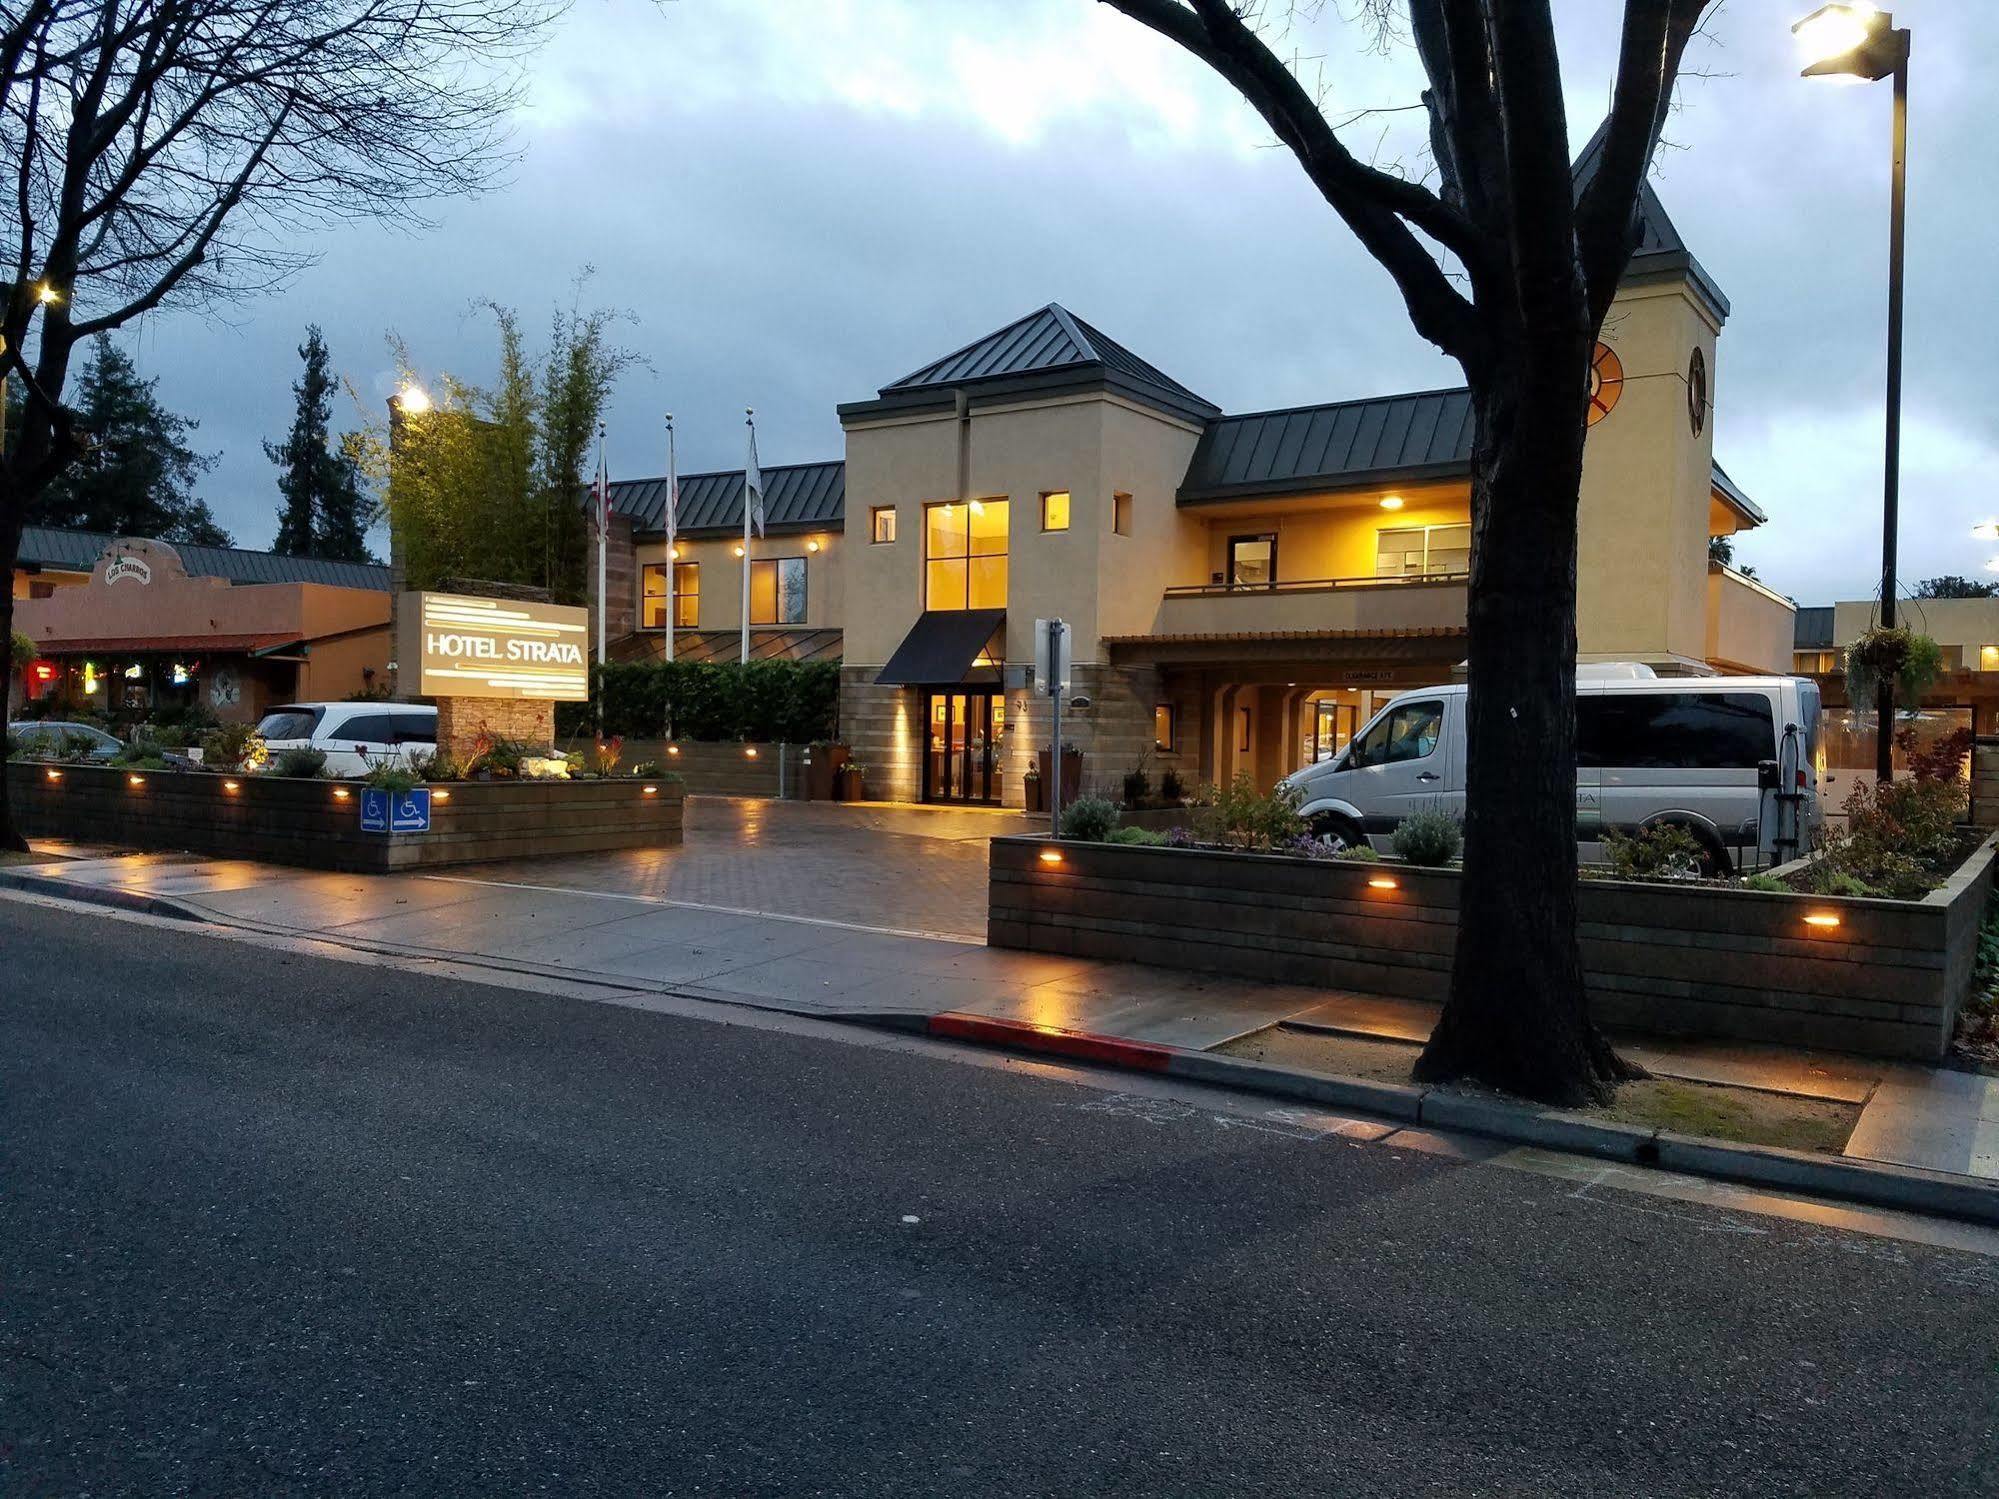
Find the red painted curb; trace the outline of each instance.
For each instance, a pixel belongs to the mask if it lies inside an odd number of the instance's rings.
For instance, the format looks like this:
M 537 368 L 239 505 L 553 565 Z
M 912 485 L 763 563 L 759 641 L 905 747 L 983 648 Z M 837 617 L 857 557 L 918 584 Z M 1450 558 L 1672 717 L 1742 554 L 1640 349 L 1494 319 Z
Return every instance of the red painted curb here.
M 932 1035 L 997 1045 L 1152 1072 L 1166 1072 L 1175 1053 L 1173 1048 L 1104 1035 L 959 1012 L 945 1012 L 928 1017 L 927 1032 Z

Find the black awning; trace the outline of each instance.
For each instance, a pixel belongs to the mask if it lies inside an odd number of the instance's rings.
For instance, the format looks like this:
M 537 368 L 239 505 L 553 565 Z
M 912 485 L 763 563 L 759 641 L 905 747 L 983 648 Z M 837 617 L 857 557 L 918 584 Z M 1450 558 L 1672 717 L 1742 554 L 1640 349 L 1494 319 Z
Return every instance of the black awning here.
M 879 685 L 947 685 L 999 682 L 1001 653 L 995 651 L 986 662 L 975 665 L 987 645 L 1004 629 L 1005 611 L 1001 609 L 976 610 L 936 610 L 923 613 L 875 679 Z

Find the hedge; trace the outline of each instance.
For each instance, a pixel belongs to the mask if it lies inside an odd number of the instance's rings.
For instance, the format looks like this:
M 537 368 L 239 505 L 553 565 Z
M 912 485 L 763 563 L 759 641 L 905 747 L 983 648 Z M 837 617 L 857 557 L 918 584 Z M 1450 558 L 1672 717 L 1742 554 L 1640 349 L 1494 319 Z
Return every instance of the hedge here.
M 592 669 L 592 701 L 602 700 L 605 733 L 630 738 L 658 738 L 666 733 L 680 739 L 804 743 L 832 740 L 838 729 L 839 668 L 836 662 L 803 662 L 777 659 L 741 663 L 613 663 Z M 594 716 L 592 703 L 558 704 L 558 732 L 564 735 L 589 734 Z

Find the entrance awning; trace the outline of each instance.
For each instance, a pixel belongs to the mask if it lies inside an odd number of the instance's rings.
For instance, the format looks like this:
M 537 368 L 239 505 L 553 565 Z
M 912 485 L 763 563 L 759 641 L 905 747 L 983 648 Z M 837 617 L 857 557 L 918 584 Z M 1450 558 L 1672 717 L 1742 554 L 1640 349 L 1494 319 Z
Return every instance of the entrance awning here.
M 878 685 L 944 685 L 997 683 L 1000 678 L 1000 656 L 985 649 L 1004 628 L 1005 611 L 1001 609 L 976 610 L 931 610 L 922 614 L 875 679 Z

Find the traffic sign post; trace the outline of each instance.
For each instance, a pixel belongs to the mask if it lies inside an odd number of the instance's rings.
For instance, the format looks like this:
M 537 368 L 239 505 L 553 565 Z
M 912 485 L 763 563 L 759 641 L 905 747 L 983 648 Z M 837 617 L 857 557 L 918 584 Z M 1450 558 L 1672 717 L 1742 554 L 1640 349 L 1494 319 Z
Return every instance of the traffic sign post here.
M 1051 736 L 1051 787 L 1049 793 L 1051 836 L 1059 837 L 1064 771 L 1062 753 L 1062 718 L 1064 701 L 1069 687 L 1070 665 L 1068 643 L 1069 627 L 1060 618 L 1035 620 L 1035 688 L 1051 697 L 1053 709 Z

